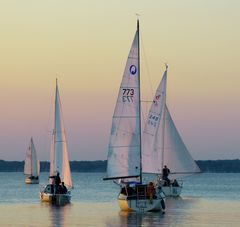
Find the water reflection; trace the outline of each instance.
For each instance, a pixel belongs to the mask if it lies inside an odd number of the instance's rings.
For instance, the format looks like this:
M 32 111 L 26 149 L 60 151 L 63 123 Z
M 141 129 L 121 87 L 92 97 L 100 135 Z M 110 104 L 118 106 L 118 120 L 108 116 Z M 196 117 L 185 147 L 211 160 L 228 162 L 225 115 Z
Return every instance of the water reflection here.
M 55 206 L 48 204 L 47 204 L 49 207 L 49 211 L 50 221 L 52 225 L 51 226 L 61 227 L 65 227 L 69 226 L 67 225 L 70 213 L 71 213 L 71 207 L 72 207 L 71 203 L 69 204 L 64 205 L 66 206 Z
M 199 206 L 199 199 L 195 198 L 184 198 L 184 199 L 180 197 L 176 198 L 166 198 L 166 205 L 167 209 L 165 215 L 160 212 L 145 212 L 147 213 L 127 212 L 121 211 L 118 213 L 118 217 L 112 218 L 111 220 L 107 219 L 106 225 L 110 227 L 117 226 L 146 226 L 153 227 L 161 225 L 162 226 L 186 226 L 186 224 L 193 224 L 192 219 L 196 218 L 196 214 L 193 215 L 192 211 L 195 210 L 196 206 Z
M 150 212 L 142 213 L 132 212 L 128 212 L 120 211 L 119 214 L 119 226 L 147 226 L 151 227 L 160 226 L 158 225 L 162 222 L 163 214 L 160 212 Z
M 209 226 L 227 226 L 225 227 L 234 226 L 239 227 L 239 216 L 240 204 L 238 200 L 234 201 L 206 199 L 191 197 L 175 198 L 166 199 L 166 212 L 163 216 L 160 212 L 153 213 L 153 212 L 146 213 L 120 212 L 115 202 L 107 203 L 75 203 L 69 204 L 63 207 L 57 207 L 45 203 L 27 204 L 4 204 L 0 205 L 0 226 L 36 226 L 40 227 L 51 226 L 67 227 L 72 226 L 97 226 L 120 227 L 144 226 L 144 227 L 167 226 L 190 227 Z

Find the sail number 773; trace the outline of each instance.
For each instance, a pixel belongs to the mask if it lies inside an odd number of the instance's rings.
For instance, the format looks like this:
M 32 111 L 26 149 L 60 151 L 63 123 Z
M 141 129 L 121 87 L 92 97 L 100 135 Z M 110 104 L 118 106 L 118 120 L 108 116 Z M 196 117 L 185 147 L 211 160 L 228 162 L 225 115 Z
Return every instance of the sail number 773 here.
M 122 88 L 122 102 L 133 102 L 133 98 L 135 93 L 134 90 L 135 89 L 129 88 Z

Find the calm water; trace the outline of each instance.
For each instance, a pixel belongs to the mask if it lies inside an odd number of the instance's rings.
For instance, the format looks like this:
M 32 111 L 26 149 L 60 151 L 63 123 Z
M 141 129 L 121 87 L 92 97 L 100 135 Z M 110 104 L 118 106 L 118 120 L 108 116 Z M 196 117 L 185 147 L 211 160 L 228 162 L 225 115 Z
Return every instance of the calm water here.
M 56 207 L 39 202 L 39 188 L 46 183 L 47 177 L 47 173 L 42 173 L 40 185 L 26 185 L 24 182 L 24 177 L 22 173 L 0 173 L 1 184 L 0 187 L 0 226 L 109 226 L 113 227 L 122 226 L 220 226 L 240 226 L 240 174 L 202 174 L 186 177 L 184 180 L 184 186 L 182 196 L 177 199 L 167 199 L 166 204 L 166 213 L 162 215 L 158 213 L 149 213 L 143 214 L 120 212 L 117 203 L 116 198 L 119 191 L 118 186 L 109 181 L 102 181 L 103 173 L 73 173 L 73 179 L 75 187 L 72 193 L 72 203 L 63 207 Z

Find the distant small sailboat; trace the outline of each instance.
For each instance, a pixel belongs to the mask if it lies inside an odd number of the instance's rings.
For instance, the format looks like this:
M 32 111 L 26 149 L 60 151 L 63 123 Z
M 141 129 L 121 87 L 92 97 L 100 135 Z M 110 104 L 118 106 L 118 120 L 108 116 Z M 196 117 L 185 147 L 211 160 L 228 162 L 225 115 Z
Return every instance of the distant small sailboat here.
M 166 196 L 179 196 L 181 192 L 182 188 L 182 183 L 178 182 L 173 179 L 168 182 L 162 178 L 162 174 L 163 168 L 166 165 L 171 171 L 170 175 L 175 177 L 179 175 L 198 173 L 201 171 L 191 156 L 179 134 L 168 109 L 166 103 L 166 92 L 167 72 L 168 66 L 166 66 L 165 72 L 154 97 L 148 116 L 145 126 L 143 134 L 143 168 L 146 173 L 158 173 L 158 185 L 161 186 Z
M 118 180 L 118 184 L 120 185 L 120 192 L 118 198 L 118 203 L 122 211 L 135 211 L 139 212 L 154 211 L 163 211 L 165 208 L 164 196 L 161 190 L 155 187 L 152 182 L 148 184 L 142 182 L 142 170 L 141 121 L 140 81 L 140 61 L 139 38 L 139 21 L 137 21 L 137 29 L 128 58 L 122 80 L 120 87 L 116 105 L 112 121 L 112 127 L 108 151 L 107 176 L 104 180 Z
M 49 184 L 46 185 L 40 193 L 40 197 L 42 202 L 47 202 L 58 205 L 63 205 L 70 202 L 71 198 L 71 191 L 70 191 L 73 187 L 69 162 L 66 136 L 64 126 L 62 110 L 57 81 L 56 82 L 55 106 L 55 114 L 54 118 L 55 120 L 53 133 L 52 138 L 52 143 L 50 155 L 50 171 Z M 56 181 L 60 181 L 61 178 L 62 185 L 56 182 Z M 58 180 L 58 175 L 60 178 Z
M 37 159 L 37 156 L 35 147 L 33 141 L 33 139 L 31 138 L 29 146 L 27 150 L 26 155 L 24 166 L 25 182 L 27 184 L 37 184 L 39 183 L 40 167 L 40 163 Z

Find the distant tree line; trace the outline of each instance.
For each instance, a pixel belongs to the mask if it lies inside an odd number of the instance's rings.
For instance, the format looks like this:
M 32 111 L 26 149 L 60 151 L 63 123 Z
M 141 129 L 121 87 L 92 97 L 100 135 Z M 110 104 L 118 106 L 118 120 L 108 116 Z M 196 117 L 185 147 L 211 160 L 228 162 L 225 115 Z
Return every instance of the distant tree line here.
M 234 159 L 236 160 L 202 160 L 196 161 L 198 165 L 202 172 L 206 172 L 227 173 L 240 173 L 240 160 L 238 159 Z
M 71 161 L 70 163 L 70 167 L 72 172 L 105 172 L 106 170 L 107 161 L 103 161 L 99 160 L 101 161 Z M 0 160 L 0 172 L 23 172 L 24 170 L 24 161 L 8 161 Z M 46 161 L 41 161 L 40 166 L 40 171 L 43 172 L 49 172 L 50 167 L 50 163 Z
M 240 159 L 235 159 L 237 160 L 202 160 L 196 161 L 202 172 L 223 173 L 240 173 Z M 105 161 L 97 160 L 99 161 L 71 161 L 70 163 L 70 167 L 72 172 L 105 172 L 106 170 L 107 163 L 106 159 Z M 0 160 L 0 172 L 23 172 L 24 168 L 24 161 L 8 161 Z M 41 165 L 41 172 L 49 172 L 50 166 L 49 162 L 43 161 L 42 161 L 40 167 Z

